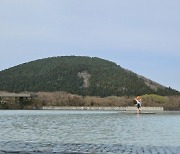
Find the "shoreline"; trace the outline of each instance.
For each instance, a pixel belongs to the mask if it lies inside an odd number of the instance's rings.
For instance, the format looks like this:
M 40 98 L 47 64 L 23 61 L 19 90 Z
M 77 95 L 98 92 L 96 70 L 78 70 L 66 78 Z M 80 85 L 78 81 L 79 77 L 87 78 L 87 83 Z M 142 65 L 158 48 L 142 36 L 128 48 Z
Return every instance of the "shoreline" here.
M 81 107 L 69 106 L 44 106 L 39 109 L 41 110 L 63 110 L 61 111 L 65 110 L 84 111 L 88 110 L 86 111 L 118 111 L 128 113 L 136 113 L 137 109 L 137 108 L 133 106 L 121 107 L 91 107 L 85 106 Z M 141 107 L 142 114 L 143 113 L 170 113 L 174 114 L 175 113 L 180 113 L 180 110 L 165 110 L 164 107 Z
M 136 111 L 137 109 L 137 108 L 132 106 L 122 107 L 92 107 L 84 106 L 80 107 L 70 106 L 44 106 L 40 109 L 45 110 L 95 110 L 110 111 Z M 160 112 L 164 111 L 164 108 L 162 107 L 141 107 L 141 110 L 144 111 L 153 111 Z
M 119 111 L 128 113 L 132 113 L 137 111 L 137 107 L 133 106 L 120 107 L 114 106 L 109 107 L 107 106 L 101 107 L 103 106 L 39 106 L 35 106 L 33 107 L 25 107 L 21 109 L 17 108 L 12 108 L 0 109 L 1 111 L 4 110 L 77 110 L 81 111 L 85 110 L 96 111 Z M 141 111 L 144 112 L 162 113 L 168 112 L 175 113 L 180 113 L 180 109 L 169 109 L 162 107 L 141 107 Z

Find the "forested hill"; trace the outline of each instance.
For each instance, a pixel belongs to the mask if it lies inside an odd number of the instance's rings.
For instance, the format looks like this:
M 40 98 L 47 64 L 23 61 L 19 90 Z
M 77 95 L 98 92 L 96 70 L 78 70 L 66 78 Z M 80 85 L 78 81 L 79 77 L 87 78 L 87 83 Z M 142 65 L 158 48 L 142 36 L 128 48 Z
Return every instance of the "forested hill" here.
M 35 92 L 40 91 L 46 91 L 50 92 L 55 91 L 64 91 L 76 94 L 84 95 L 105 96 L 115 95 L 119 96 L 126 95 L 139 95 L 153 93 L 163 95 L 179 95 L 179 92 L 170 88 L 167 88 L 156 83 L 150 80 L 140 76 L 132 72 L 122 68 L 116 64 L 112 62 L 98 58 L 83 57 L 71 56 L 64 56 L 62 57 L 54 57 L 43 59 L 38 60 L 26 63 L 1 71 L 0 72 L 0 91 L 20 92 L 27 91 Z

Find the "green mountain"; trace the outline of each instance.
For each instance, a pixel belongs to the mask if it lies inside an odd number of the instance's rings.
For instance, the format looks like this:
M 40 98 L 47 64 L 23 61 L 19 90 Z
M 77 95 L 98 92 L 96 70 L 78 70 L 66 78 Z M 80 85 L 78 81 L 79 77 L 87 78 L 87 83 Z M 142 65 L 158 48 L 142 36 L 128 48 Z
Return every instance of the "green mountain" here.
M 119 96 L 126 95 L 138 95 L 154 93 L 154 94 L 167 95 L 179 95 L 179 92 L 170 88 L 165 87 L 125 69 L 112 62 L 98 58 L 71 56 L 65 56 L 61 57 L 54 57 L 43 59 L 38 60 L 26 63 L 1 71 L 0 72 L 0 91 L 20 92 L 27 91 L 35 92 L 40 91 L 47 91 L 51 92 L 56 91 L 64 91 L 76 94 L 84 95 L 105 96 L 115 95 Z

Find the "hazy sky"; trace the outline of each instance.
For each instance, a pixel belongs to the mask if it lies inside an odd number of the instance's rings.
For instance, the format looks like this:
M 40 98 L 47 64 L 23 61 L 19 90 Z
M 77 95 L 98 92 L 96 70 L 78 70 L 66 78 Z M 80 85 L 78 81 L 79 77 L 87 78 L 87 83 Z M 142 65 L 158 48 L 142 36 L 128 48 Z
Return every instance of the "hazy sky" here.
M 13 66 L 26 62 L 47 57 L 67 55 L 76 55 L 98 57 L 112 61 L 123 67 L 148 78 L 161 84 L 175 89 L 180 90 L 180 0 L 90 0 L 0 0 L 0 70 L 6 69 Z

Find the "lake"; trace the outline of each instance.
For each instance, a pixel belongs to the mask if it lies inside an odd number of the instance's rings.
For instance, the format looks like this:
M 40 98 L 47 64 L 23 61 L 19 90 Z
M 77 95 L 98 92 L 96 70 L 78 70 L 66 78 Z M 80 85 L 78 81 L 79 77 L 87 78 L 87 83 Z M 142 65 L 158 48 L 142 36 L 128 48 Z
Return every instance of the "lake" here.
M 116 111 L 83 111 L 53 110 L 0 110 L 0 143 L 24 143 L 28 142 L 40 144 L 43 143 L 56 144 L 60 143 L 65 144 L 65 143 L 94 144 L 121 144 L 125 145 L 146 146 L 171 146 L 180 147 L 180 114 L 176 113 L 172 114 L 167 112 L 158 114 L 144 114 L 138 115 L 133 113 L 129 113 Z

